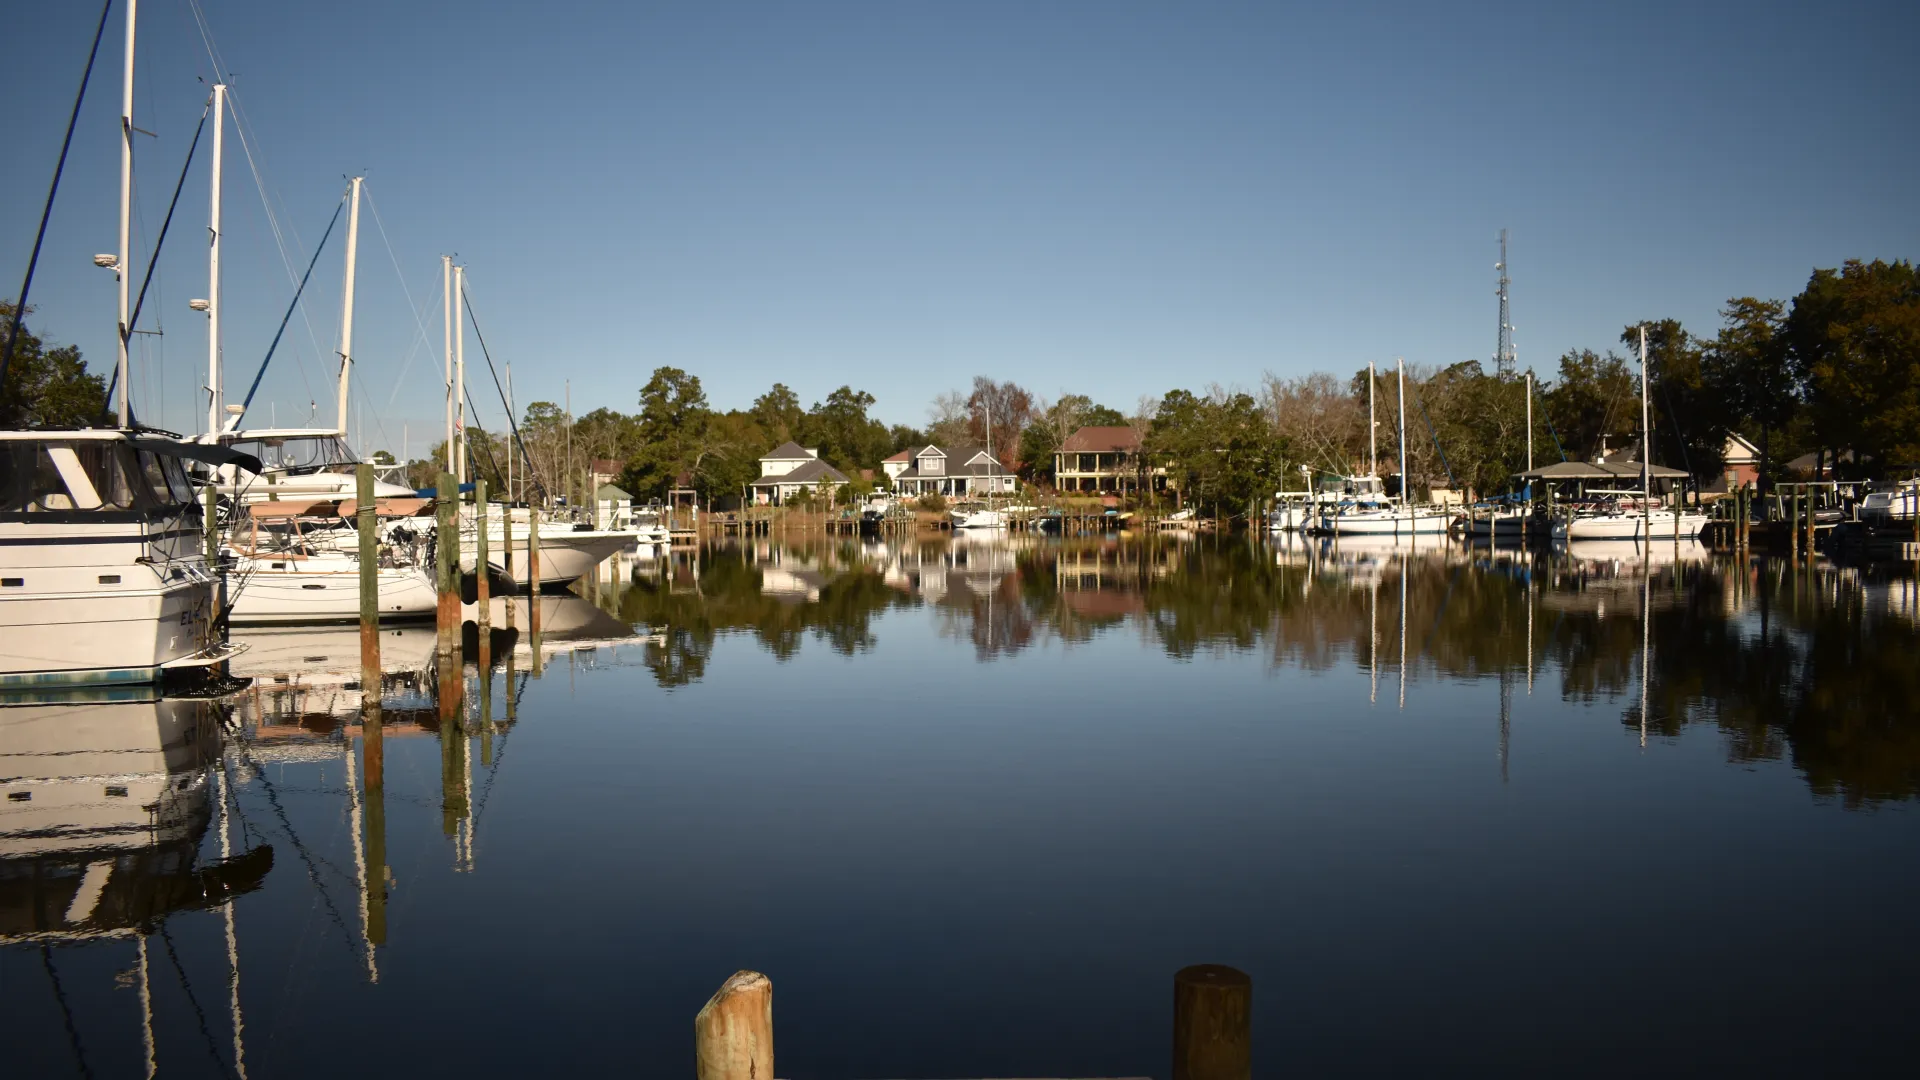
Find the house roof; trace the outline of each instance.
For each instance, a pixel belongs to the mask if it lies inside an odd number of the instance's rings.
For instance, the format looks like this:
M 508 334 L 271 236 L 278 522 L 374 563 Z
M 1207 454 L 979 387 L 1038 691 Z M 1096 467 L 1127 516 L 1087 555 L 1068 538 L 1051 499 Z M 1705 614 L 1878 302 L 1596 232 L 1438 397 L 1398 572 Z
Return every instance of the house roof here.
M 1727 464 L 1741 464 L 1757 462 L 1760 456 L 1759 447 L 1737 432 L 1729 432 L 1723 458 Z
M 882 460 L 886 463 L 906 462 L 912 460 L 913 456 L 912 452 L 907 450 L 903 450 Z
M 623 499 L 631 501 L 633 496 L 628 492 L 614 484 L 609 483 L 602 485 L 596 489 L 595 496 L 597 500 L 619 500 Z
M 1639 462 L 1626 461 L 1591 462 L 1571 460 L 1557 463 L 1514 475 L 1522 479 L 1557 480 L 1611 480 L 1640 478 L 1642 471 Z M 1648 471 L 1653 478 L 1676 479 L 1689 476 L 1685 471 L 1652 464 Z
M 818 458 L 816 453 L 800 446 L 792 441 L 787 441 L 766 454 L 759 460 L 808 460 Z
M 772 487 L 816 483 L 824 479 L 831 483 L 840 484 L 850 482 L 847 476 L 823 461 L 812 459 L 804 464 L 785 474 L 761 477 L 751 482 L 750 487 Z
M 1131 426 L 1085 426 L 1075 431 L 1061 446 L 1062 452 L 1133 452 L 1140 448 L 1139 434 Z

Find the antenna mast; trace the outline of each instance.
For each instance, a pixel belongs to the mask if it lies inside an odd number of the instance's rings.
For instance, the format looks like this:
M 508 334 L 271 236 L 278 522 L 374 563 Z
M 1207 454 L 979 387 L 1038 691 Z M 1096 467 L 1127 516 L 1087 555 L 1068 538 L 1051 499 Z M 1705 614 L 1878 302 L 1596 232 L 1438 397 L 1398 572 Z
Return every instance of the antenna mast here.
M 1502 229 L 1499 235 L 1500 259 L 1495 268 L 1499 271 L 1497 293 L 1499 304 L 1499 327 L 1496 354 L 1494 358 L 1496 374 L 1502 376 L 1512 375 L 1516 360 L 1509 317 L 1509 284 L 1507 250 L 1507 229 Z

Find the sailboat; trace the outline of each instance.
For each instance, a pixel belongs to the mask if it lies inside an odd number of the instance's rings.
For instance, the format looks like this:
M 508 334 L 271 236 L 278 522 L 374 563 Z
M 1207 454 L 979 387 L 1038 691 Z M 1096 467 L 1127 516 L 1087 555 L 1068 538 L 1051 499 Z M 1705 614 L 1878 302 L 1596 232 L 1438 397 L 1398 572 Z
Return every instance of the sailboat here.
M 1404 361 L 1399 366 L 1399 409 L 1398 430 L 1401 464 L 1401 489 L 1397 505 L 1384 502 L 1364 502 L 1344 503 L 1321 513 L 1320 524 L 1321 531 L 1342 535 L 1397 536 L 1424 534 L 1444 534 L 1449 531 L 1453 516 L 1449 511 L 1432 507 L 1412 506 L 1407 464 L 1404 388 Z M 1370 378 L 1369 395 L 1371 413 L 1372 387 Z
M 954 529 L 1004 529 L 1007 525 L 1006 515 L 993 507 L 993 495 L 999 489 L 998 463 L 993 451 L 990 403 L 985 411 L 986 433 L 988 499 L 984 506 L 957 507 L 950 512 Z
M 240 625 L 358 620 L 360 613 L 360 562 L 356 537 L 338 513 L 339 486 L 356 484 L 353 473 L 324 471 L 278 475 L 269 468 L 266 489 L 258 498 L 237 468 L 215 484 L 241 495 L 226 553 L 232 558 L 231 622 Z M 377 607 L 384 618 L 423 618 L 437 610 L 436 584 L 423 566 L 407 563 L 390 548 L 391 564 L 376 568 Z M 326 437 L 335 438 L 346 431 L 348 391 L 351 368 L 358 222 L 362 177 L 351 179 L 341 330 L 341 367 L 338 384 L 338 429 Z M 220 134 L 216 129 L 213 164 L 213 236 L 209 267 L 209 368 L 210 374 L 209 433 L 215 432 L 219 414 L 220 356 L 218 335 Z M 224 87 L 215 87 L 216 105 L 224 96 Z M 292 494 L 303 487 L 308 493 L 304 499 Z
M 129 395 L 131 149 L 135 12 L 130 4 L 121 117 L 119 254 L 95 256 L 98 265 L 115 269 L 118 284 L 117 429 L 0 431 L 0 544 L 8 552 L 0 579 L 0 688 L 156 681 L 164 671 L 217 664 L 232 652 L 214 633 L 214 577 L 206 564 L 200 538 L 201 510 L 185 470 L 186 462 L 256 466 L 253 458 L 133 426 Z
M 1616 503 L 1599 511 L 1580 514 L 1553 523 L 1552 536 L 1556 541 L 1677 539 L 1682 540 L 1697 538 L 1709 521 L 1704 513 L 1687 511 L 1683 508 L 1655 508 L 1651 492 L 1650 413 L 1648 403 L 1648 380 L 1645 327 L 1641 327 L 1639 336 L 1642 415 L 1640 457 L 1642 485 L 1637 509 L 1629 503 Z

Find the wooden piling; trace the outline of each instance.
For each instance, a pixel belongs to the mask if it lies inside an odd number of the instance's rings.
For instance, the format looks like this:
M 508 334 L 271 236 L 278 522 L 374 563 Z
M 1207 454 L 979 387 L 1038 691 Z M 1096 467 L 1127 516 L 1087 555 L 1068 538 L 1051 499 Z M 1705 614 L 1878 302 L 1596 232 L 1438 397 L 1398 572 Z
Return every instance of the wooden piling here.
M 374 469 L 369 462 L 356 466 L 356 489 L 359 559 L 361 687 L 363 718 L 363 768 L 368 786 L 377 788 L 383 785 L 383 738 L 380 709 L 382 690 L 379 631 L 378 563 L 377 521 L 374 493 Z
M 728 978 L 698 1013 L 695 1022 L 697 1080 L 773 1080 L 774 1072 L 771 981 L 761 973 L 743 970 Z
M 1251 1035 L 1251 983 L 1247 974 L 1223 965 L 1196 965 L 1182 969 L 1175 975 L 1172 1080 L 1251 1080 Z
M 365 774 L 364 785 L 365 816 L 364 820 L 367 873 L 366 903 L 366 936 L 371 945 L 384 945 L 386 940 L 387 858 L 383 784 L 379 774 L 370 771 Z M 362 712 L 363 748 L 368 763 L 380 760 L 375 750 L 380 740 L 381 708 L 377 700 Z
M 453 653 L 460 622 L 459 563 L 459 544 L 457 514 L 458 485 L 450 473 L 441 471 L 436 482 L 436 572 L 438 596 L 437 618 L 438 650 L 443 656 Z
M 529 506 L 528 566 L 530 603 L 529 618 L 530 641 L 532 652 L 532 672 L 537 678 L 542 672 L 543 663 L 540 646 L 541 624 L 540 595 L 539 519 L 537 510 Z
M 484 479 L 475 479 L 476 557 L 476 611 L 478 663 L 483 676 L 490 664 L 490 586 L 487 487 Z

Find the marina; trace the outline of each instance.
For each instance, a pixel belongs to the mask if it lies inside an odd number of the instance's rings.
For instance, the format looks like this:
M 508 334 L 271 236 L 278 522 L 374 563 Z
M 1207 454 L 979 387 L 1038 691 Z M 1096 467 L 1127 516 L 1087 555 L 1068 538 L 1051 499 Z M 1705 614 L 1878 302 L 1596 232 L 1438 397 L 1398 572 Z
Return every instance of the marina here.
M 1905 114 L 1866 72 L 1900 72 L 1920 20 L 1906 11 L 1751 12 L 1736 35 L 1696 11 L 1599 19 L 1464 8 L 1234 9 L 622 5 L 284 10 L 223 0 L 28 5 L 9 24 L 14 164 L 1 175 L 0 405 L 0 1007 L 18 1076 L 626 1075 L 751 1080 L 1473 1075 L 1848 1075 L 1883 1068 L 1911 1046 L 1920 875 L 1920 279 Z

